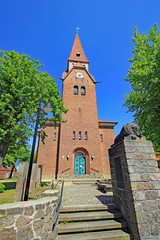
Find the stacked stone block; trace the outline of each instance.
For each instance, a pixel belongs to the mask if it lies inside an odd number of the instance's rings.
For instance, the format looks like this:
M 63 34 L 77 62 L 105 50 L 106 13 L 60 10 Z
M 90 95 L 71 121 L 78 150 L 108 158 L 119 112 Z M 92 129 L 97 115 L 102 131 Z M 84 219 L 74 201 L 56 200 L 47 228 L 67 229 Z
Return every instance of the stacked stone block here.
M 10 240 L 48 240 L 52 240 L 56 239 L 58 232 L 56 226 L 53 232 L 52 228 L 55 217 L 58 204 L 58 197 L 46 197 L 44 198 L 33 201 L 24 202 L 20 202 L 8 204 L 4 204 L 0 206 L 0 239 L 3 240 L 9 239 Z
M 149 239 L 160 240 L 160 172 L 158 168 L 156 159 L 153 147 L 150 141 L 138 139 L 134 140 L 126 138 L 118 143 L 113 145 L 109 150 L 111 171 L 111 175 L 112 179 L 114 200 L 119 207 L 122 213 L 124 218 L 127 222 L 133 238 L 134 240 L 143 239 Z

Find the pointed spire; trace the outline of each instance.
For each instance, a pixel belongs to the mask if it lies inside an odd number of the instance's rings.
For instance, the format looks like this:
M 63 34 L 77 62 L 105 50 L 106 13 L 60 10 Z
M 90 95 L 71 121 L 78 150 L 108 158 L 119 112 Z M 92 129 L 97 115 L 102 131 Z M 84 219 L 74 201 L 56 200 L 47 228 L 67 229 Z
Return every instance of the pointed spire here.
M 68 60 L 69 61 L 74 61 L 78 62 L 89 63 L 89 62 L 85 55 L 84 51 L 79 38 L 78 31 L 79 28 L 77 28 L 76 31 L 76 35 L 72 49 L 70 56 Z

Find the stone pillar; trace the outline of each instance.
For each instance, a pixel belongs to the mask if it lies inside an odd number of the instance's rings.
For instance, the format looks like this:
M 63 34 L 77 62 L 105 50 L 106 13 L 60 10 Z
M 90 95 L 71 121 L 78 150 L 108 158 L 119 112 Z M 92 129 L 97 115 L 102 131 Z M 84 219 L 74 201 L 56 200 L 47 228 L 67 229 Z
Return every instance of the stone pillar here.
M 21 162 L 19 171 L 18 173 L 18 177 L 16 187 L 14 201 L 16 202 L 25 200 L 24 199 L 24 194 L 26 183 L 28 173 L 29 163 L 27 162 Z M 42 170 L 42 165 L 39 165 L 35 163 L 33 163 L 31 176 L 29 192 L 32 192 L 35 188 L 36 187 L 40 186 L 41 182 Z
M 17 182 L 16 187 L 14 199 L 15 202 L 22 201 L 24 200 L 24 194 L 26 183 L 28 171 L 29 163 L 27 162 L 21 162 L 20 164 L 20 168 L 19 170 Z
M 145 239 L 145 240 L 149 239 L 160 240 L 160 172 L 158 168 L 154 151 L 153 147 L 151 142 L 143 139 L 139 139 L 130 137 L 130 138 L 127 137 L 122 139 L 110 147 L 109 152 L 112 182 L 113 190 L 114 200 L 117 205 L 121 211 L 124 219 L 125 219 L 132 234 L 134 240 Z
M 37 187 L 41 186 L 42 172 L 43 165 L 38 165 L 38 169 L 37 178 Z
M 37 179 L 38 169 L 38 165 L 35 163 L 34 162 L 32 166 L 32 170 L 30 184 L 29 192 L 35 191 L 34 190 L 37 184 Z

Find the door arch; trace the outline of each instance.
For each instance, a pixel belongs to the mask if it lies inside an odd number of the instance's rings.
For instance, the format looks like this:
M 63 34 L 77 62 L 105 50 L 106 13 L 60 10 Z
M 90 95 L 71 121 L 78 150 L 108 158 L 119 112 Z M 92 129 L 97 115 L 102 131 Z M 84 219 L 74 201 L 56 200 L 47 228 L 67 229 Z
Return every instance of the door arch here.
M 74 174 L 85 174 L 86 172 L 86 158 L 84 153 L 80 151 L 79 151 L 75 153 L 74 156 Z

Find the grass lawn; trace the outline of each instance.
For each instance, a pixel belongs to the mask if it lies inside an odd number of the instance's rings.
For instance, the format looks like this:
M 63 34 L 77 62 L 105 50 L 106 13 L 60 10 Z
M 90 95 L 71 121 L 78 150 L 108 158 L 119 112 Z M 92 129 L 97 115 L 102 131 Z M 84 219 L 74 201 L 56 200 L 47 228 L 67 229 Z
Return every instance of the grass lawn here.
M 29 193 L 29 200 L 35 200 L 41 198 L 42 191 L 43 192 L 46 190 L 51 190 L 51 185 L 46 183 L 46 184 L 43 185 L 43 187 L 34 188 L 36 189 L 31 193 Z
M 42 191 L 43 193 L 46 190 L 51 190 L 51 184 L 46 183 L 42 185 L 44 186 L 42 187 L 35 188 L 35 190 L 31 193 L 29 195 L 29 200 L 35 200 L 41 198 Z M 15 189 L 9 189 L 11 190 L 6 190 L 2 193 L 0 193 L 0 204 L 9 203 L 13 203 L 14 201 L 14 199 Z M 60 186 L 56 186 L 58 187 L 55 189 L 59 190 L 60 188 Z
M 15 178 L 10 178 L 0 179 L 0 182 L 13 181 L 17 181 L 18 177 L 18 176 L 13 177 Z
M 0 204 L 9 203 L 15 202 L 14 201 L 14 199 L 15 189 L 9 189 L 11 190 L 6 190 L 2 193 L 0 193 Z

